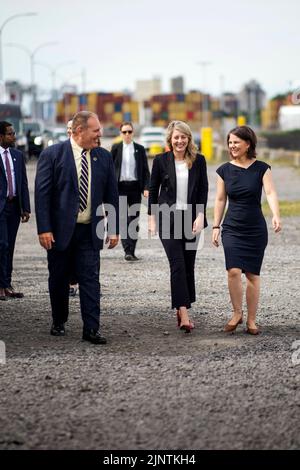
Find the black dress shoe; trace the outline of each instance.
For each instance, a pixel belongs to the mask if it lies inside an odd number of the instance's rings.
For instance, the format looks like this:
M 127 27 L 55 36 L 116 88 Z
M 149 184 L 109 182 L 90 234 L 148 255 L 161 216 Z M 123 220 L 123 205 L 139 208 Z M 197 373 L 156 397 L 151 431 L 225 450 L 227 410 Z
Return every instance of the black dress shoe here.
M 130 253 L 126 253 L 124 259 L 127 261 L 134 261 L 134 256 Z
M 65 336 L 65 328 L 63 323 L 61 324 L 57 324 L 59 325 L 52 324 L 50 332 L 51 335 L 56 336 Z
M 89 329 L 91 330 L 83 330 L 83 332 L 82 339 L 88 341 L 89 341 L 94 344 L 106 344 L 107 342 L 106 338 L 102 336 L 101 335 L 99 331 L 94 329 Z
M 15 291 L 13 287 L 10 287 L 5 289 L 5 294 L 7 297 L 16 298 L 23 298 L 24 296 L 25 295 L 21 292 L 19 292 Z

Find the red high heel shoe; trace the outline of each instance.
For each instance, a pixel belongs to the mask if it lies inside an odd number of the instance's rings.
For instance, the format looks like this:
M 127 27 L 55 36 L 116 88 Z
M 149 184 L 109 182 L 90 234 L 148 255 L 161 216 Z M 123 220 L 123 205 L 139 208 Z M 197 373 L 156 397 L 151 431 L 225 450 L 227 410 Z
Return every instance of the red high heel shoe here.
M 179 310 L 176 311 L 177 317 L 177 324 L 178 328 L 182 329 L 184 329 L 180 327 L 181 323 L 181 319 L 180 312 Z M 195 328 L 195 326 L 194 322 L 190 321 L 189 322 L 189 329 L 191 330 Z

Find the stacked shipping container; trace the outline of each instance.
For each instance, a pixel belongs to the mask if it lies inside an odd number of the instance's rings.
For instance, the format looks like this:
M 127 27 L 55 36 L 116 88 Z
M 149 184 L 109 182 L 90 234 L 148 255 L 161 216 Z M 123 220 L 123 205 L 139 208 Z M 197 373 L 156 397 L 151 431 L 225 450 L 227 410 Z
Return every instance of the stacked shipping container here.
M 139 119 L 138 104 L 137 102 L 132 100 L 130 96 L 122 93 L 108 93 L 100 92 L 98 93 L 90 93 L 78 95 L 72 94 L 65 94 L 62 100 L 57 103 L 56 111 L 57 115 L 57 122 L 65 122 L 73 117 L 76 112 L 83 110 L 88 110 L 97 114 L 104 125 L 113 125 L 117 127 L 125 120 L 131 121 L 138 123 Z

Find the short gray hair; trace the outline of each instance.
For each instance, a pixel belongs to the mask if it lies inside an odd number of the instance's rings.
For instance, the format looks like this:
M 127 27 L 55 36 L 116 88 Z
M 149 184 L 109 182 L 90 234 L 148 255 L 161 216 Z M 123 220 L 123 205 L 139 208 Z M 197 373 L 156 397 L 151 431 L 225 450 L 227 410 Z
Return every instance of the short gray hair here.
M 88 111 L 81 111 L 77 113 L 76 113 L 73 118 L 72 121 L 72 132 L 73 134 L 80 125 L 83 128 L 87 128 L 88 126 L 88 120 L 90 117 L 94 117 L 98 119 L 98 117 L 95 113 Z

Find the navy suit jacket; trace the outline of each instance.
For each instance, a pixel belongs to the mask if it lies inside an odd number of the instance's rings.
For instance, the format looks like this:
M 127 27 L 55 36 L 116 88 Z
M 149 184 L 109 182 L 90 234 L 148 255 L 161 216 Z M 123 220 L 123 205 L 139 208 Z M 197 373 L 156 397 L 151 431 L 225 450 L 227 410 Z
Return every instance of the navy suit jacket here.
M 77 171 L 70 140 L 49 147 L 41 153 L 38 161 L 35 185 L 35 207 L 38 233 L 53 232 L 56 249 L 60 251 L 65 250 L 70 242 L 76 225 L 79 208 L 79 192 Z M 113 163 L 111 153 L 99 147 L 92 150 L 90 154 L 91 162 L 91 217 L 93 248 L 98 249 L 103 249 L 103 237 L 99 238 L 96 231 L 103 222 L 103 215 L 102 204 L 109 204 L 115 208 L 116 218 L 113 218 L 113 214 L 108 209 L 108 234 L 119 234 L 118 220 L 119 218 L 118 193 Z
M 18 198 L 20 210 L 20 215 L 25 212 L 30 213 L 30 202 L 25 162 L 22 152 L 18 150 L 13 148 L 9 148 L 10 153 L 12 158 L 14 168 L 16 188 L 16 193 Z M 7 196 L 7 180 L 5 170 L 2 159 L 0 156 L 0 215 L 3 210 L 6 202 Z

